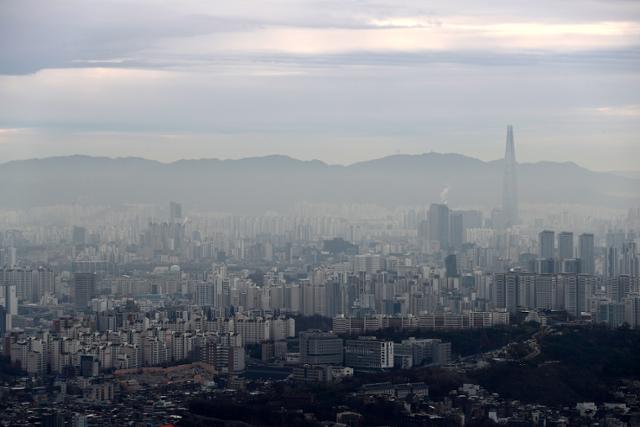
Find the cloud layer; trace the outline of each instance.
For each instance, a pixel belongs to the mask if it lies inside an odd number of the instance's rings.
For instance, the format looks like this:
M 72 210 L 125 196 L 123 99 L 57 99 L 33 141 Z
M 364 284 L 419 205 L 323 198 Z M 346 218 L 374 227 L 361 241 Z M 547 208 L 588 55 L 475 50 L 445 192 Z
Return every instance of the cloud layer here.
M 22 1 L 0 1 L 0 158 L 8 159 L 78 153 L 118 156 L 135 155 L 163 160 L 199 157 L 234 157 L 278 153 L 341 164 L 399 152 L 454 151 L 489 159 L 501 156 L 505 124 L 515 124 L 519 159 L 530 161 L 545 159 L 571 160 L 596 169 L 633 169 L 632 158 L 639 156 L 637 109 L 640 104 L 640 7 L 633 1 L 571 0 L 564 2 L 451 1 L 425 4 L 420 1 L 240 1 L 226 2 L 172 1 Z

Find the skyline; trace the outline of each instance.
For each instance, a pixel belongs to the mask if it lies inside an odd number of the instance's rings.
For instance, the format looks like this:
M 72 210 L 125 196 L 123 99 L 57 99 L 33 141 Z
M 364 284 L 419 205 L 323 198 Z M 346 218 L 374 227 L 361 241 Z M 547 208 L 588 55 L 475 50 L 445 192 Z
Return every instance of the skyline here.
M 246 1 L 227 5 L 208 5 L 197 2 L 126 2 L 128 14 L 121 13 L 126 3 L 112 0 L 89 6 L 73 1 L 56 3 L 6 2 L 0 5 L 0 99 L 0 158 L 8 160 L 59 155 L 135 156 L 165 161 L 187 158 L 236 158 L 281 154 L 305 160 L 318 159 L 333 164 L 345 164 L 399 153 L 454 152 L 490 161 L 501 157 L 504 124 L 513 123 L 518 132 L 518 156 L 523 163 L 547 160 L 573 161 L 592 170 L 635 170 L 640 147 L 637 141 L 640 112 L 638 60 L 640 25 L 640 9 L 630 1 L 517 4 L 494 1 L 481 7 L 466 1 L 436 3 L 427 8 L 418 2 L 311 2 L 301 5 L 285 0 L 269 2 L 259 11 Z
M 0 414 L 0 426 L 89 426 L 424 427 L 632 427 L 640 423 L 640 1 L 621 0 L 303 0 L 236 0 L 229 2 L 194 0 L 0 0 Z

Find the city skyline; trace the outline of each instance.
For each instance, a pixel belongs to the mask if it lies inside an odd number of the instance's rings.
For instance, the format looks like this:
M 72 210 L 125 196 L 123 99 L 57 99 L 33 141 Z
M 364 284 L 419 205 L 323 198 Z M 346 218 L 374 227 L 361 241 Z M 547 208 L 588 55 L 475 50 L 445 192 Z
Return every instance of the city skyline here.
M 234 0 L 230 2 L 191 0 L 0 0 L 0 426 L 87 427 L 155 426 L 338 427 L 640 427 L 640 2 L 625 0 L 435 0 Z

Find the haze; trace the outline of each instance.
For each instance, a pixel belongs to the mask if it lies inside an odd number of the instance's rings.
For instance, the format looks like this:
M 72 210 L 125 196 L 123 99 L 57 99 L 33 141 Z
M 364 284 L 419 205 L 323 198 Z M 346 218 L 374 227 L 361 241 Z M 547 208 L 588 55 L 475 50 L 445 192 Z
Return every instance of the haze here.
M 491 161 L 504 154 L 504 128 L 509 122 L 515 125 L 519 161 L 557 160 L 574 162 L 594 170 L 637 170 L 640 106 L 639 75 L 640 7 L 633 1 L 493 2 L 455 1 L 440 2 L 400 1 L 270 1 L 256 2 L 132 1 L 87 2 L 83 1 L 1 1 L 0 6 L 0 155 L 2 161 L 70 154 L 141 157 L 163 161 L 185 158 L 236 158 L 280 153 L 304 160 L 315 158 L 338 165 L 400 153 L 455 152 Z

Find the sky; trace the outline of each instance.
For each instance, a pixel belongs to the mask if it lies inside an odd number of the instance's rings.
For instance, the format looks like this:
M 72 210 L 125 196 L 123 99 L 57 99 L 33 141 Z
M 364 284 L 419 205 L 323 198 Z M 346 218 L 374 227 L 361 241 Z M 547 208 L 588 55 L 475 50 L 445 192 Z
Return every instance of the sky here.
M 401 153 L 456 152 L 489 161 L 503 156 L 507 124 L 513 124 L 518 162 L 571 161 L 595 170 L 640 170 L 640 2 L 629 0 L 458 0 L 436 1 L 414 0 L 236 0 L 230 1 L 154 0 L 66 1 L 0 0 L 0 161 L 77 154 L 117 157 L 136 156 L 170 162 L 181 158 L 236 158 L 277 154 L 344 164 Z

